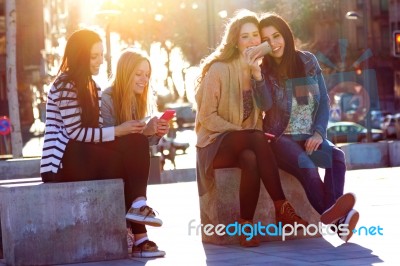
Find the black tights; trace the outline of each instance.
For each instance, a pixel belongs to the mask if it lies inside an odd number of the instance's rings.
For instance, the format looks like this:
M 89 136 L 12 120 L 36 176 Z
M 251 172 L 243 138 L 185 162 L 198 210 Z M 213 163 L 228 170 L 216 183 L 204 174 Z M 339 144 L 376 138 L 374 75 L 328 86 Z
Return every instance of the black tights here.
M 270 146 L 265 137 L 263 132 L 256 130 L 242 130 L 240 131 L 234 131 L 227 134 L 222 141 L 218 151 L 214 159 L 213 164 L 214 169 L 234 167 L 239 167 L 242 173 L 241 177 L 239 197 L 240 197 L 240 214 L 242 219 L 249 220 L 253 219 L 259 196 L 260 188 L 260 177 L 269 194 L 274 201 L 285 199 L 285 197 L 281 186 L 279 173 L 275 158 Z
M 149 151 L 149 145 L 147 137 L 141 134 L 131 134 L 121 137 L 117 137 L 114 141 L 99 143 L 91 143 L 79 142 L 71 140 L 68 143 L 62 159 L 63 168 L 56 174 L 48 173 L 42 173 L 43 182 L 64 182 L 81 181 L 122 178 L 124 183 L 125 206 L 127 211 L 135 199 L 141 196 L 146 197 L 147 183 L 150 164 Z M 131 223 L 132 232 L 136 234 L 147 232 L 145 226 L 137 223 Z

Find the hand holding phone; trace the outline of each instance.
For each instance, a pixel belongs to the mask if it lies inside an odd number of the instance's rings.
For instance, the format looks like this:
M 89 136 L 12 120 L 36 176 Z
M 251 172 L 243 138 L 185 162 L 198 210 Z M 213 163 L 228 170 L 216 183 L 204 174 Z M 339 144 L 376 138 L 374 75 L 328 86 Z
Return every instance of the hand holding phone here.
M 254 47 L 248 48 L 250 49 L 249 52 L 250 57 L 253 57 L 257 55 L 257 59 L 259 59 L 263 57 L 272 51 L 272 49 L 268 42 L 266 41 Z
M 145 122 L 147 124 L 151 118 L 151 116 L 146 116 L 146 117 L 138 121 L 142 122 Z
M 160 118 L 161 119 L 168 121 L 170 121 L 175 115 L 175 110 L 169 109 L 167 110 L 166 110 Z

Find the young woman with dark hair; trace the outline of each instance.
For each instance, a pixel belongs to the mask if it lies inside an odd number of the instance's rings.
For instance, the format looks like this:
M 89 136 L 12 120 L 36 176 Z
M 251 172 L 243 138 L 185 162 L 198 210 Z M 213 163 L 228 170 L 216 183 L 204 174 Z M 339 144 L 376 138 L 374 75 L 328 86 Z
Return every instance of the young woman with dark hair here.
M 321 214 L 321 221 L 325 224 L 336 224 L 336 229 L 340 238 L 347 242 L 352 235 L 359 218 L 358 212 L 353 209 L 355 202 L 355 195 L 351 193 L 343 194 L 346 170 L 344 153 L 325 138 L 329 114 L 329 99 L 321 69 L 316 58 L 311 52 L 296 50 L 293 34 L 287 22 L 277 14 L 271 13 L 265 13 L 261 17 L 259 26 L 262 40 L 268 42 L 273 51 L 264 57 L 262 65 L 262 71 L 266 81 L 266 86 L 255 90 L 260 108 L 266 112 L 263 121 L 264 131 L 275 136 L 271 146 L 280 168 L 295 176 L 300 182 L 304 188 L 311 205 Z M 318 167 L 325 168 L 325 175 L 323 182 L 318 171 Z M 348 231 L 342 231 L 343 226 L 347 227 Z

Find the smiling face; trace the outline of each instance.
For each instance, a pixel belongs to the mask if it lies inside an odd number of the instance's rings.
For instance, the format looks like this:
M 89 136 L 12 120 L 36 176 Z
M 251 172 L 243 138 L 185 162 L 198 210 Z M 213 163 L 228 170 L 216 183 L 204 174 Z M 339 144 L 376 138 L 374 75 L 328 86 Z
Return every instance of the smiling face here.
M 239 35 L 239 39 L 237 44 L 239 52 L 242 54 L 244 50 L 245 50 L 249 47 L 252 47 L 257 45 L 261 43 L 261 39 L 257 25 L 253 23 L 245 23 L 241 28 Z
M 90 71 L 92 75 L 97 75 L 99 72 L 100 67 L 103 62 L 103 49 L 102 42 L 98 42 L 93 45 L 90 52 Z
M 146 86 L 148 85 L 150 77 L 150 65 L 148 61 L 146 60 L 142 60 L 135 68 L 134 70 L 132 84 L 132 88 L 135 94 L 137 94 L 141 95 L 143 92 Z
M 276 61 L 274 62 L 280 63 L 282 59 L 283 53 L 284 55 L 285 45 L 285 41 L 282 35 L 275 27 L 271 26 L 266 26 L 261 29 L 261 37 L 263 42 L 266 41 L 271 45 L 272 51 L 269 55 Z

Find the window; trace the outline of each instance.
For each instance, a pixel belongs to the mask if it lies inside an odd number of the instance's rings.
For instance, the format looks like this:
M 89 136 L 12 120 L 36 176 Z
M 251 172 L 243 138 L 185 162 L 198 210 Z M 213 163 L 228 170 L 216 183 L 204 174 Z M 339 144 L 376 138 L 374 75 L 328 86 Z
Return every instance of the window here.
M 357 26 L 356 32 L 357 36 L 357 47 L 358 49 L 362 49 L 366 48 L 366 46 L 365 39 L 366 39 L 364 35 L 364 28 L 361 26 Z
M 388 0 L 380 0 L 380 8 L 381 12 L 388 12 L 388 8 L 389 4 L 388 5 Z
M 357 5 L 356 3 L 357 9 L 363 9 L 364 5 L 364 1 L 366 0 L 357 0 Z
M 387 26 L 382 26 L 381 29 L 381 36 L 380 34 L 381 40 L 380 38 L 381 46 L 381 52 L 388 54 L 391 49 L 391 43 L 387 40 L 391 40 L 390 32 L 389 31 L 389 27 Z
M 400 97 L 400 71 L 396 71 L 395 74 L 395 87 L 394 85 L 395 91 L 395 96 L 396 98 Z

